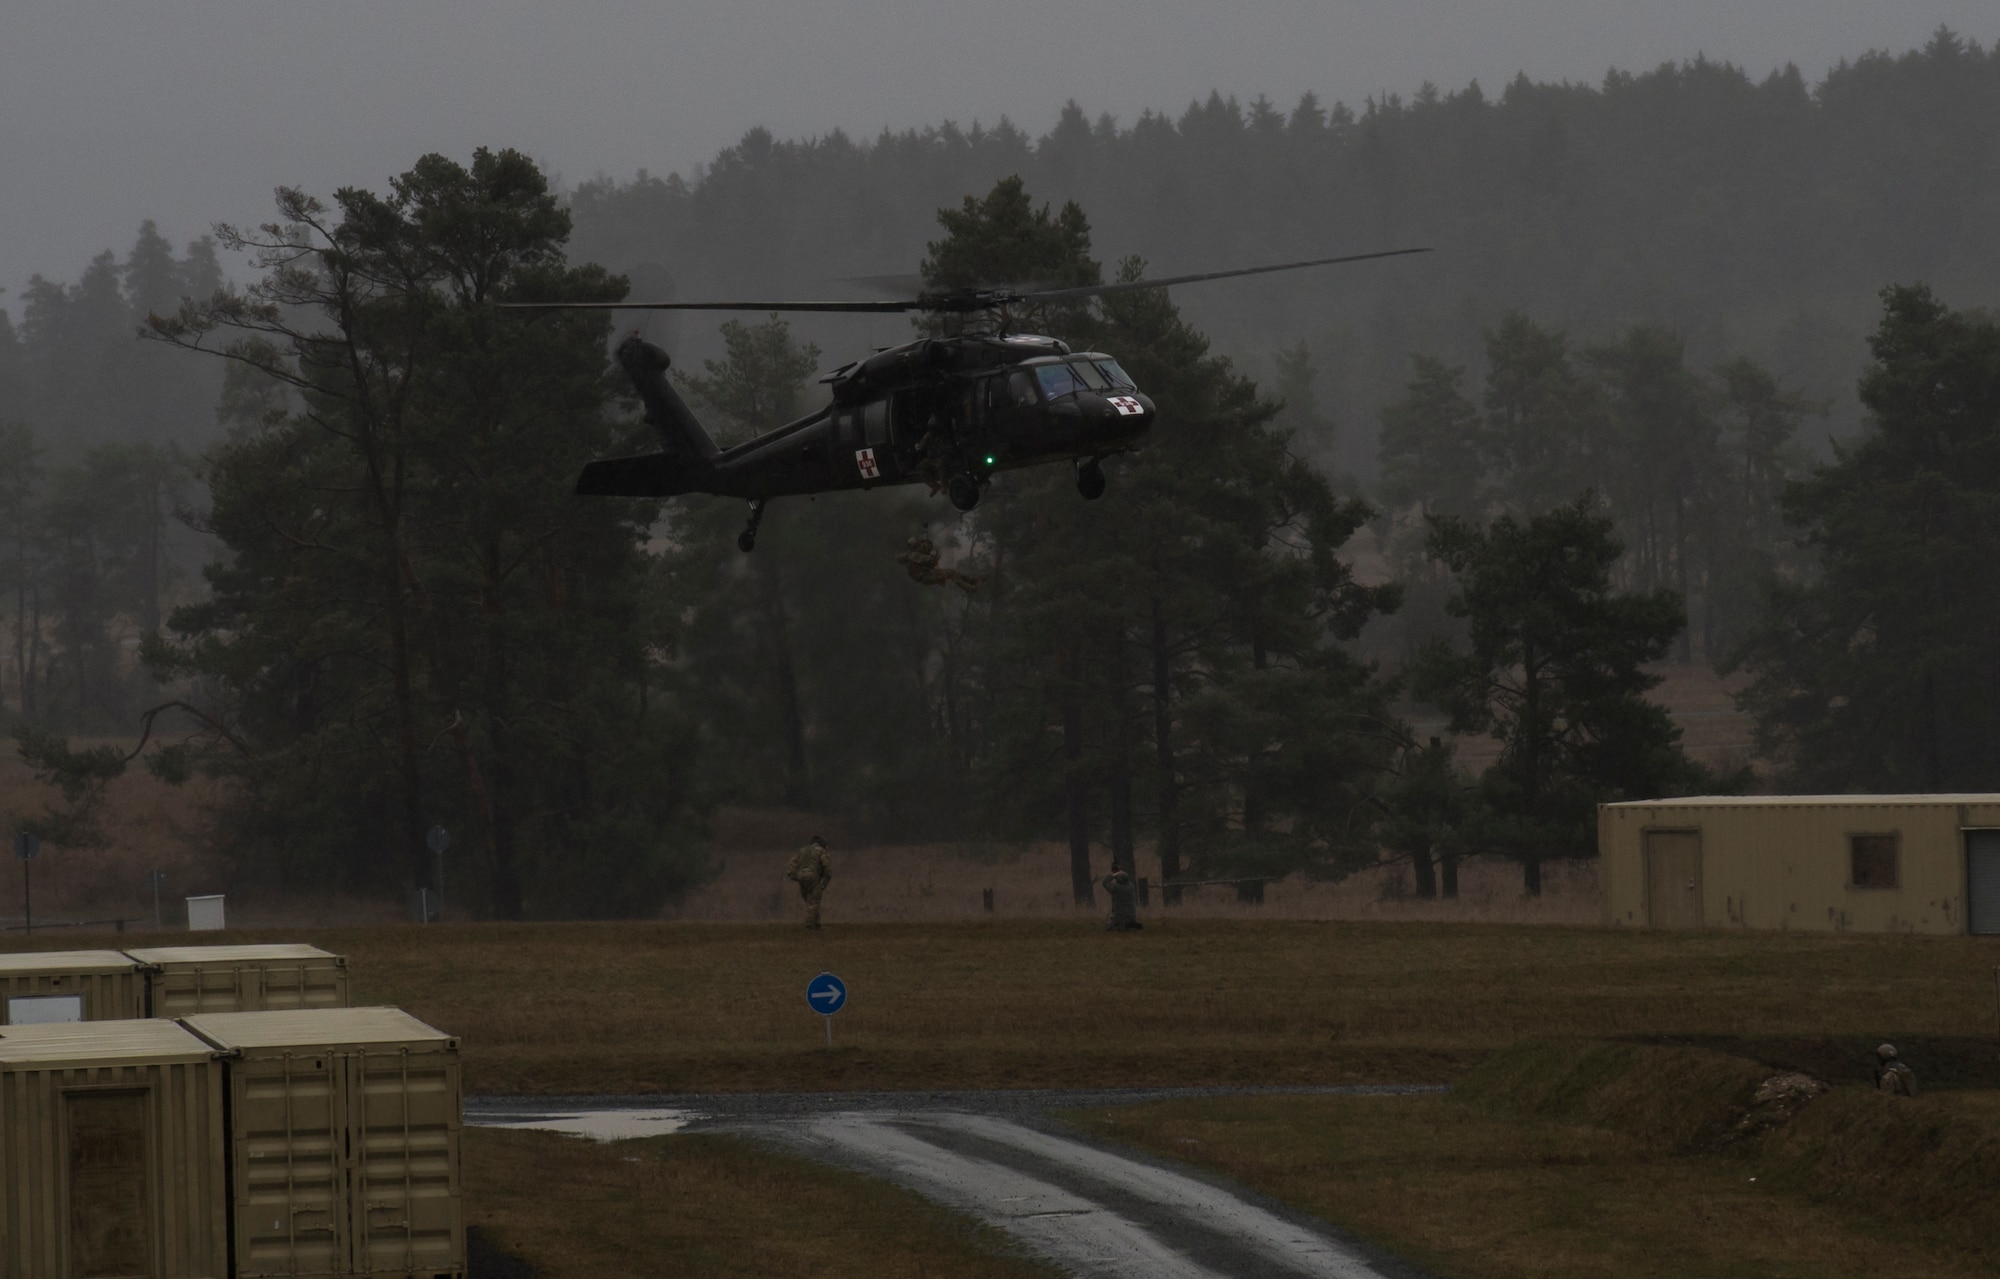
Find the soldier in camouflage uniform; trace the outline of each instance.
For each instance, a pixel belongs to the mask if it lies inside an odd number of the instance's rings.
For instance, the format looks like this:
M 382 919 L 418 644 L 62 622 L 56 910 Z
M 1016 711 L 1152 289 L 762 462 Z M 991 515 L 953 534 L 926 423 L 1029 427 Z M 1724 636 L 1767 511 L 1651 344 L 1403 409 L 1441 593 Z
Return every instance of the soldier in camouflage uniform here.
M 831 874 L 827 844 L 823 837 L 815 834 L 810 842 L 798 850 L 787 865 L 786 876 L 798 885 L 805 907 L 805 928 L 820 929 L 820 903 Z
M 1121 931 L 1140 930 L 1143 926 L 1136 917 L 1136 885 L 1131 875 L 1124 869 L 1114 864 L 1112 871 L 1101 883 L 1111 897 L 1111 912 L 1106 931 Z
M 1878 1089 L 1891 1095 L 1915 1098 L 1917 1092 L 1913 1069 L 1899 1060 L 1897 1050 L 1892 1044 L 1884 1043 L 1877 1048 L 1878 1064 L 1876 1070 L 1876 1080 Z
M 940 554 L 930 539 L 922 535 L 909 539 L 906 551 L 896 557 L 897 562 L 904 565 L 912 580 L 922 585 L 943 585 L 956 582 L 967 594 L 975 592 L 981 579 L 967 575 L 955 569 L 940 567 Z

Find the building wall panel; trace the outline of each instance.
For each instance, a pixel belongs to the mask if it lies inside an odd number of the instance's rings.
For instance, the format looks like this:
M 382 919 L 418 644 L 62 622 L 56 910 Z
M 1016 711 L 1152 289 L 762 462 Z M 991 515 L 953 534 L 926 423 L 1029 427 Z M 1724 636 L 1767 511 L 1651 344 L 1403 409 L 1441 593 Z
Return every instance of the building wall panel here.
M 1648 832 L 1697 832 L 1702 847 L 1702 914 L 1709 927 L 1953 934 L 1966 932 L 1966 830 L 2000 825 L 2000 796 L 1836 797 L 1776 797 L 1765 803 L 1735 799 L 1613 804 L 1599 808 L 1600 872 L 1606 923 L 1645 926 L 1652 917 L 1645 854 Z M 1895 836 L 1897 878 L 1893 887 L 1871 888 L 1852 883 L 1851 841 L 1854 836 Z
M 71 996 L 79 998 L 82 1021 L 134 1019 L 144 1016 L 144 974 L 141 966 L 117 952 L 101 952 L 30 952 L 6 956 L 4 966 L 0 966 L 0 1025 L 12 1024 L 13 1000 Z
M 146 968 L 148 1016 L 176 1018 L 212 1013 L 288 1010 L 348 1007 L 349 983 L 345 958 L 302 946 L 183 947 L 135 950 L 128 952 Z

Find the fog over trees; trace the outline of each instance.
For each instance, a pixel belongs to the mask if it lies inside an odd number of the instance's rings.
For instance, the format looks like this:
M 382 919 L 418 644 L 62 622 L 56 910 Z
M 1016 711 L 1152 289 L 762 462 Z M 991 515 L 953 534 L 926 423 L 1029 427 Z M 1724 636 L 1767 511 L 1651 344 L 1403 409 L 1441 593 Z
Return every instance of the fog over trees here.
M 1240 101 L 1217 94 L 1179 113 L 1112 122 L 1072 108 L 1040 139 L 993 120 L 857 139 L 782 140 L 754 130 L 693 178 L 645 176 L 585 183 L 574 194 L 576 254 L 622 271 L 646 262 L 664 270 L 678 296 L 828 296 L 843 277 L 908 271 L 934 233 L 933 211 L 1016 173 L 1038 197 L 1087 209 L 1101 253 L 1143 256 L 1158 275 L 1407 245 L 1435 246 L 1428 257 L 1204 286 L 1176 296 L 1194 322 L 1260 377 L 1277 351 L 1306 343 L 1332 438 L 1315 442 L 1348 471 L 1374 471 L 1376 412 L 1400 390 L 1413 351 L 1476 367 L 1486 330 L 1511 311 L 1594 342 L 1641 322 L 1678 333 L 1700 366 L 1747 354 L 1806 397 L 1833 402 L 1839 431 L 1859 421 L 1852 390 L 1883 284 L 1927 279 L 1954 305 L 2000 301 L 2000 265 L 1989 230 L 2000 201 L 2000 54 L 1941 30 L 1923 50 L 1859 57 L 1811 85 L 1793 70 L 1755 82 L 1734 66 L 1704 60 L 1607 75 L 1601 83 L 1472 85 L 1357 103 Z M 801 323 L 800 332 L 834 355 L 854 344 L 853 327 Z
M 1534 892 L 1543 858 L 1585 854 L 1595 802 L 1744 784 L 1694 766 L 1645 694 L 1661 658 L 1743 670 L 1772 780 L 1838 789 L 2000 788 L 1983 710 L 1994 664 L 1977 601 L 2000 489 L 2000 342 L 1982 308 L 2000 301 L 2000 55 L 1942 31 L 1921 51 L 1857 58 L 1817 84 L 1700 61 L 1578 85 L 1516 83 L 1355 104 L 1208 101 L 1123 123 L 1070 112 L 1042 139 L 1000 124 L 786 142 L 754 131 L 696 175 L 597 180 L 564 193 L 516 152 L 422 158 L 384 192 L 281 193 L 275 225 L 173 248 L 150 225 L 67 283 L 39 280 L 0 325 L 0 709 L 46 776 L 101 785 L 119 757 L 66 749 L 62 735 L 136 732 L 141 711 L 175 700 L 147 757 L 160 776 L 226 781 L 217 827 L 245 880 L 380 893 L 424 883 L 423 828 L 446 820 L 465 847 L 464 901 L 492 915 L 644 913 L 701 876 L 704 816 L 719 802 L 840 813 L 871 837 L 1067 840 L 1079 902 L 1111 860 L 1166 878 L 1349 873 L 1388 854 L 1410 860 L 1420 892 L 1453 891 L 1459 857 L 1510 855 Z M 970 517 L 915 488 L 774 502 L 753 556 L 734 549 L 743 508 L 720 498 L 581 502 L 568 492 L 583 460 L 644 446 L 635 406 L 602 360 L 610 324 L 492 312 L 496 297 L 828 297 L 856 291 L 843 277 L 920 272 L 930 285 L 1168 274 L 1418 243 L 1430 256 L 1097 300 L 1035 317 L 1044 331 L 1116 354 L 1162 409 L 1144 449 L 1107 462 L 1107 496 L 1085 504 L 1064 467 L 1007 473 Z M 646 321 L 674 352 L 681 388 L 725 442 L 778 424 L 815 404 L 817 371 L 911 333 L 905 322 L 683 317 Z M 974 592 L 916 586 L 892 557 L 922 531 L 982 585 Z M 1500 738 L 1501 760 L 1476 777 L 1413 719 Z

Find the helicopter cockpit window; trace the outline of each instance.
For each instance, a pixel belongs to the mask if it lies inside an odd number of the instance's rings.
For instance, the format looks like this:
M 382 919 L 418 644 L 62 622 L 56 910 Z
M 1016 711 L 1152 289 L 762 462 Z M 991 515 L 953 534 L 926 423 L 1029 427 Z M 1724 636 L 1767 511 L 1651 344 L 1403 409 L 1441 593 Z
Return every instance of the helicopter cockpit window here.
M 888 425 L 889 421 L 890 402 L 885 399 L 868 403 L 863 410 L 866 442 L 870 445 L 879 445 L 887 442 L 889 435 Z
M 1031 406 L 1036 402 L 1035 381 L 1026 370 L 1016 369 L 1009 376 L 1007 383 L 1009 394 L 1013 404 L 1023 407 Z
M 1066 364 L 1038 365 L 1034 371 L 1046 398 L 1052 400 L 1079 390 L 1083 385 L 1078 379 L 1072 367 Z
M 1104 374 L 1093 364 L 1087 361 L 1073 361 L 1070 367 L 1081 383 L 1089 389 L 1102 392 L 1112 389 L 1111 384 Z
M 1136 383 L 1115 360 L 1109 359 L 1094 360 L 1095 368 L 1103 374 L 1114 387 L 1127 390 L 1136 390 Z

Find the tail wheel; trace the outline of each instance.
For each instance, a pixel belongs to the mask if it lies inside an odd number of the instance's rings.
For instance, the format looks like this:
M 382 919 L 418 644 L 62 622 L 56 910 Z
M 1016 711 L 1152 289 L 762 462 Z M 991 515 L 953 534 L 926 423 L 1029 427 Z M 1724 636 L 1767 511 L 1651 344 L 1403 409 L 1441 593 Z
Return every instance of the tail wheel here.
M 1098 459 L 1093 458 L 1078 463 L 1076 470 L 1076 480 L 1078 491 L 1085 500 L 1095 500 L 1104 494 L 1107 484 L 1107 479 Z
M 951 478 L 948 485 L 948 496 L 954 507 L 961 512 L 970 512 L 979 504 L 983 488 L 977 478 L 967 473 L 960 473 Z

